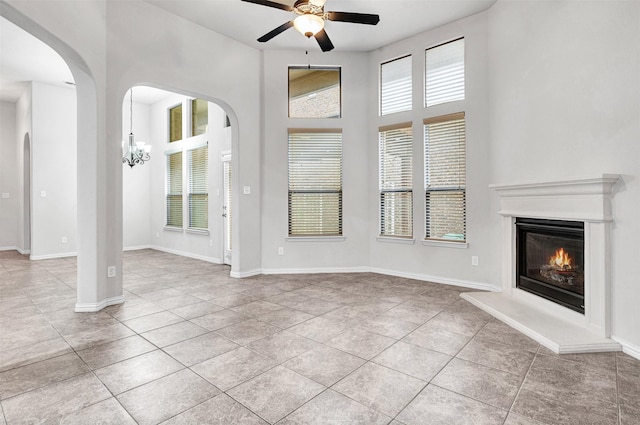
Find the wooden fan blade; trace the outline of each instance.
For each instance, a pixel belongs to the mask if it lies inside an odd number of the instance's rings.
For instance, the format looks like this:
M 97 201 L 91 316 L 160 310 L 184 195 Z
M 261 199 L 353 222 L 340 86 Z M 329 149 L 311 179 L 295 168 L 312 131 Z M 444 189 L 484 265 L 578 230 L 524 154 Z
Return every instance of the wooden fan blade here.
M 323 29 L 314 35 L 316 36 L 314 36 L 318 43 L 321 48 L 322 51 L 325 52 L 332 50 L 334 46 L 326 33 L 324 29 Z
M 292 11 L 293 9 L 292 7 L 287 5 L 267 0 L 242 0 L 242 1 L 251 3 L 279 9 L 287 11 Z
M 348 12 L 343 12 L 329 11 L 326 18 L 332 21 L 337 21 L 355 23 L 361 24 L 376 25 L 380 20 L 379 15 L 375 14 L 354 13 Z
M 266 42 L 293 26 L 293 21 L 289 21 L 262 36 L 262 37 L 258 38 L 257 41 L 262 42 Z

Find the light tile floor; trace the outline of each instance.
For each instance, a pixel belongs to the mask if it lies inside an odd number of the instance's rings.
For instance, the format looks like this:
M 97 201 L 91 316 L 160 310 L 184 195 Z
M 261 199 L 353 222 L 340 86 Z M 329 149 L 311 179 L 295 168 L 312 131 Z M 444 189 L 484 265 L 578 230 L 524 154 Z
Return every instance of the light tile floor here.
M 75 312 L 76 261 L 72 258 L 30 261 L 15 252 L 0 252 L 0 424 L 225 424 L 358 424 L 362 425 L 489 424 L 525 425 L 556 424 L 640 424 L 640 361 L 621 353 L 558 356 L 459 298 L 461 288 L 367 273 L 263 276 L 238 280 L 228 277 L 229 268 L 150 250 L 124 253 L 124 283 L 126 303 L 92 314 Z

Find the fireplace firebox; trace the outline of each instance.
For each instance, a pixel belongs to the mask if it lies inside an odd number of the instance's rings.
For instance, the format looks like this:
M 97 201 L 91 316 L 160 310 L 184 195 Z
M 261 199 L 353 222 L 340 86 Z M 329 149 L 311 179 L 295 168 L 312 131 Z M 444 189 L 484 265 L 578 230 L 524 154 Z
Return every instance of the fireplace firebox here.
M 523 290 L 550 300 L 580 313 L 584 314 L 584 222 L 525 218 L 516 218 L 516 287 Z

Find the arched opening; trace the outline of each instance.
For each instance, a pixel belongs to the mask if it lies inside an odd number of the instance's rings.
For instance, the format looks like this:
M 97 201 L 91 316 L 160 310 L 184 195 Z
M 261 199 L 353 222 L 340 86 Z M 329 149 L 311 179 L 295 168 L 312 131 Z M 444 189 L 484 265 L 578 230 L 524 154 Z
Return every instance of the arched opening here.
M 23 146 L 23 224 L 24 245 L 23 249 L 25 253 L 30 252 L 31 246 L 31 195 L 32 191 L 31 182 L 31 146 L 29 134 L 27 132 L 24 137 Z
M 123 166 L 123 250 L 128 251 L 146 247 L 220 264 L 232 265 L 232 226 L 231 153 L 235 118 L 228 105 L 212 97 L 195 93 L 180 92 L 170 89 L 165 90 L 147 85 L 136 85 L 123 96 L 122 121 L 123 155 L 127 154 L 129 133 L 134 134 L 134 143 L 143 142 L 151 145 L 151 159 L 130 167 L 127 162 Z
M 18 8 L 5 2 L 0 2 L 0 12 L 4 18 L 53 49 L 63 60 L 71 72 L 75 86 L 76 104 L 65 111 L 74 118 L 74 123 L 66 128 L 73 128 L 75 139 L 81 141 L 72 151 L 85 161 L 59 161 L 49 158 L 44 154 L 44 162 L 55 171 L 57 167 L 75 168 L 77 184 L 70 183 L 77 190 L 73 196 L 74 206 L 66 209 L 66 217 L 73 221 L 73 232 L 78 234 L 74 249 L 77 254 L 77 286 L 76 311 L 96 311 L 107 305 L 122 302 L 121 282 L 113 282 L 108 285 L 104 271 L 115 244 L 109 237 L 105 237 L 105 231 L 110 225 L 104 206 L 108 201 L 110 182 L 105 176 L 107 157 L 103 151 L 107 134 L 98 130 L 105 128 L 106 113 L 98 108 L 97 86 L 89 66 L 78 52 L 72 46 L 26 15 Z M 36 152 L 40 152 L 40 138 L 48 133 L 39 131 L 38 139 L 34 140 L 33 136 L 36 132 L 30 130 L 30 185 L 39 197 L 31 196 L 32 201 L 29 208 L 31 225 L 29 239 L 32 260 L 35 249 L 45 252 L 34 238 L 39 234 L 40 228 L 56 231 L 55 225 L 37 226 L 36 213 L 44 202 L 36 202 L 52 193 L 36 184 L 36 170 L 41 169 L 36 162 Z M 67 235 L 53 235 L 46 238 L 49 243 L 68 244 L 58 251 L 66 256 L 74 254 L 71 248 L 71 238 Z M 24 230 L 20 229 L 20 238 L 24 237 Z M 42 254 L 41 258 L 52 258 Z

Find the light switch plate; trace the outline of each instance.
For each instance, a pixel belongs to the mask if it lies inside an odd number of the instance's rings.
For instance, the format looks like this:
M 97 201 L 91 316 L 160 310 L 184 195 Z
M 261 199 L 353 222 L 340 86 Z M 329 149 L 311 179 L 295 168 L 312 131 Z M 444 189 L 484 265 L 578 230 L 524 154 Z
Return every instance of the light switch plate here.
M 10 196 L 10 194 L 6 192 L 3 192 L 2 195 L 2 199 L 8 199 Z
M 244 186 L 243 188 L 243 192 L 246 196 L 247 195 L 251 193 L 251 187 L 249 186 Z

